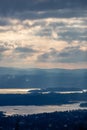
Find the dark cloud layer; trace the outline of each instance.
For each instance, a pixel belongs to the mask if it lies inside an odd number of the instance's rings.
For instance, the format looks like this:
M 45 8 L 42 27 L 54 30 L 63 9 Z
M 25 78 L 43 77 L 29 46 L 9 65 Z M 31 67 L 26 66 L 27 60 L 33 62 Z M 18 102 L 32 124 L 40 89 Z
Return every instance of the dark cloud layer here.
M 64 9 L 68 9 L 73 10 L 73 8 L 76 9 L 86 9 L 87 7 L 87 0 L 0 0 L 0 14 L 5 15 L 9 14 L 10 13 L 18 12 L 33 11 L 42 11 L 55 10 Z
M 52 18 L 71 18 L 78 17 L 76 18 L 82 17 L 86 17 L 87 15 L 87 10 L 83 9 L 63 9 L 59 10 L 54 10 L 40 11 L 42 12 L 36 11 L 31 11 L 17 12 L 17 11 L 13 13 L 12 12 L 8 13 L 8 15 L 6 16 L 19 19 L 23 20 L 28 19 L 32 20 L 37 19 Z
M 72 0 L 74 1 L 70 0 L 0 0 L 0 10 L 4 12 L 6 12 L 8 9 L 8 11 L 15 10 L 21 11 L 26 10 L 44 10 L 53 9 L 57 9 L 72 8 L 74 7 L 78 8 L 87 7 L 87 0 Z

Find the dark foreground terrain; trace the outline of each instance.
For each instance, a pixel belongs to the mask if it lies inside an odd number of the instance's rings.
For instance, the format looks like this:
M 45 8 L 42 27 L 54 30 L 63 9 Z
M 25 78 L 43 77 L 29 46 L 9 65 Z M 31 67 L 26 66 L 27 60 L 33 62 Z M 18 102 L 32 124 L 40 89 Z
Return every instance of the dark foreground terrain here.
M 79 111 L 62 112 L 46 113 L 33 115 L 21 116 L 16 115 L 14 116 L 5 116 L 1 111 L 0 114 L 0 130 L 87 130 L 87 111 L 85 110 L 77 110 Z

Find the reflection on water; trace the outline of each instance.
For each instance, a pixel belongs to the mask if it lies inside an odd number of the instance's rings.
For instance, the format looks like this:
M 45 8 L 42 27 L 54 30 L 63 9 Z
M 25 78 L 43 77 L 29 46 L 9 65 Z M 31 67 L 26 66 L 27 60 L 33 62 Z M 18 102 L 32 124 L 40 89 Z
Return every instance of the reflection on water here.
M 83 91 L 64 91 L 66 92 L 62 91 L 62 92 L 55 91 L 55 93 L 62 94 L 72 94 L 79 93 L 83 93 Z
M 57 93 L 60 94 L 58 93 L 63 94 L 69 94 L 82 93 L 87 93 L 87 90 L 84 90 L 84 89 L 80 91 L 60 91 L 62 92 L 55 91 L 55 93 Z
M 76 103 L 74 104 L 70 104 L 58 106 L 57 105 L 55 106 L 4 106 L 0 107 L 0 111 L 6 112 L 6 115 L 10 115 L 17 114 L 22 115 L 26 114 L 24 115 L 30 114 L 34 114 L 47 112 L 51 112 L 58 111 L 58 112 L 65 111 L 75 110 L 82 109 L 87 109 L 86 107 L 84 108 L 82 108 L 78 105 L 80 105 L 80 103 Z
M 0 89 L 0 94 L 26 94 L 30 92 L 28 91 L 37 90 L 41 90 L 38 88 L 30 88 L 28 89 Z

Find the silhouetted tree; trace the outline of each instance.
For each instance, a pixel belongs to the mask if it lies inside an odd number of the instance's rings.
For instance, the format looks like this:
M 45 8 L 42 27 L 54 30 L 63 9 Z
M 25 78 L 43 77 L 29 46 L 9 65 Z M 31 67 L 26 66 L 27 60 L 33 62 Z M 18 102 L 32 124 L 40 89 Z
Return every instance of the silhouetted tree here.
M 19 120 L 17 119 L 15 126 L 15 130 L 19 130 Z

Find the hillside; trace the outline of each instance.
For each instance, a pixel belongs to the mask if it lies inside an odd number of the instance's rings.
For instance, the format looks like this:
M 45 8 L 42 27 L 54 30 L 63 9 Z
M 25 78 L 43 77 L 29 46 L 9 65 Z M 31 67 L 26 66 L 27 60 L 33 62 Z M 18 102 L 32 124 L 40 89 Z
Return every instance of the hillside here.
M 35 88 L 39 87 L 37 88 L 77 88 L 86 89 L 87 87 L 87 69 L 68 70 L 64 69 L 35 69 L 37 68 L 31 69 L 24 69 L 12 68 L 8 68 L 0 67 L 0 88 L 31 88 L 31 87 Z

